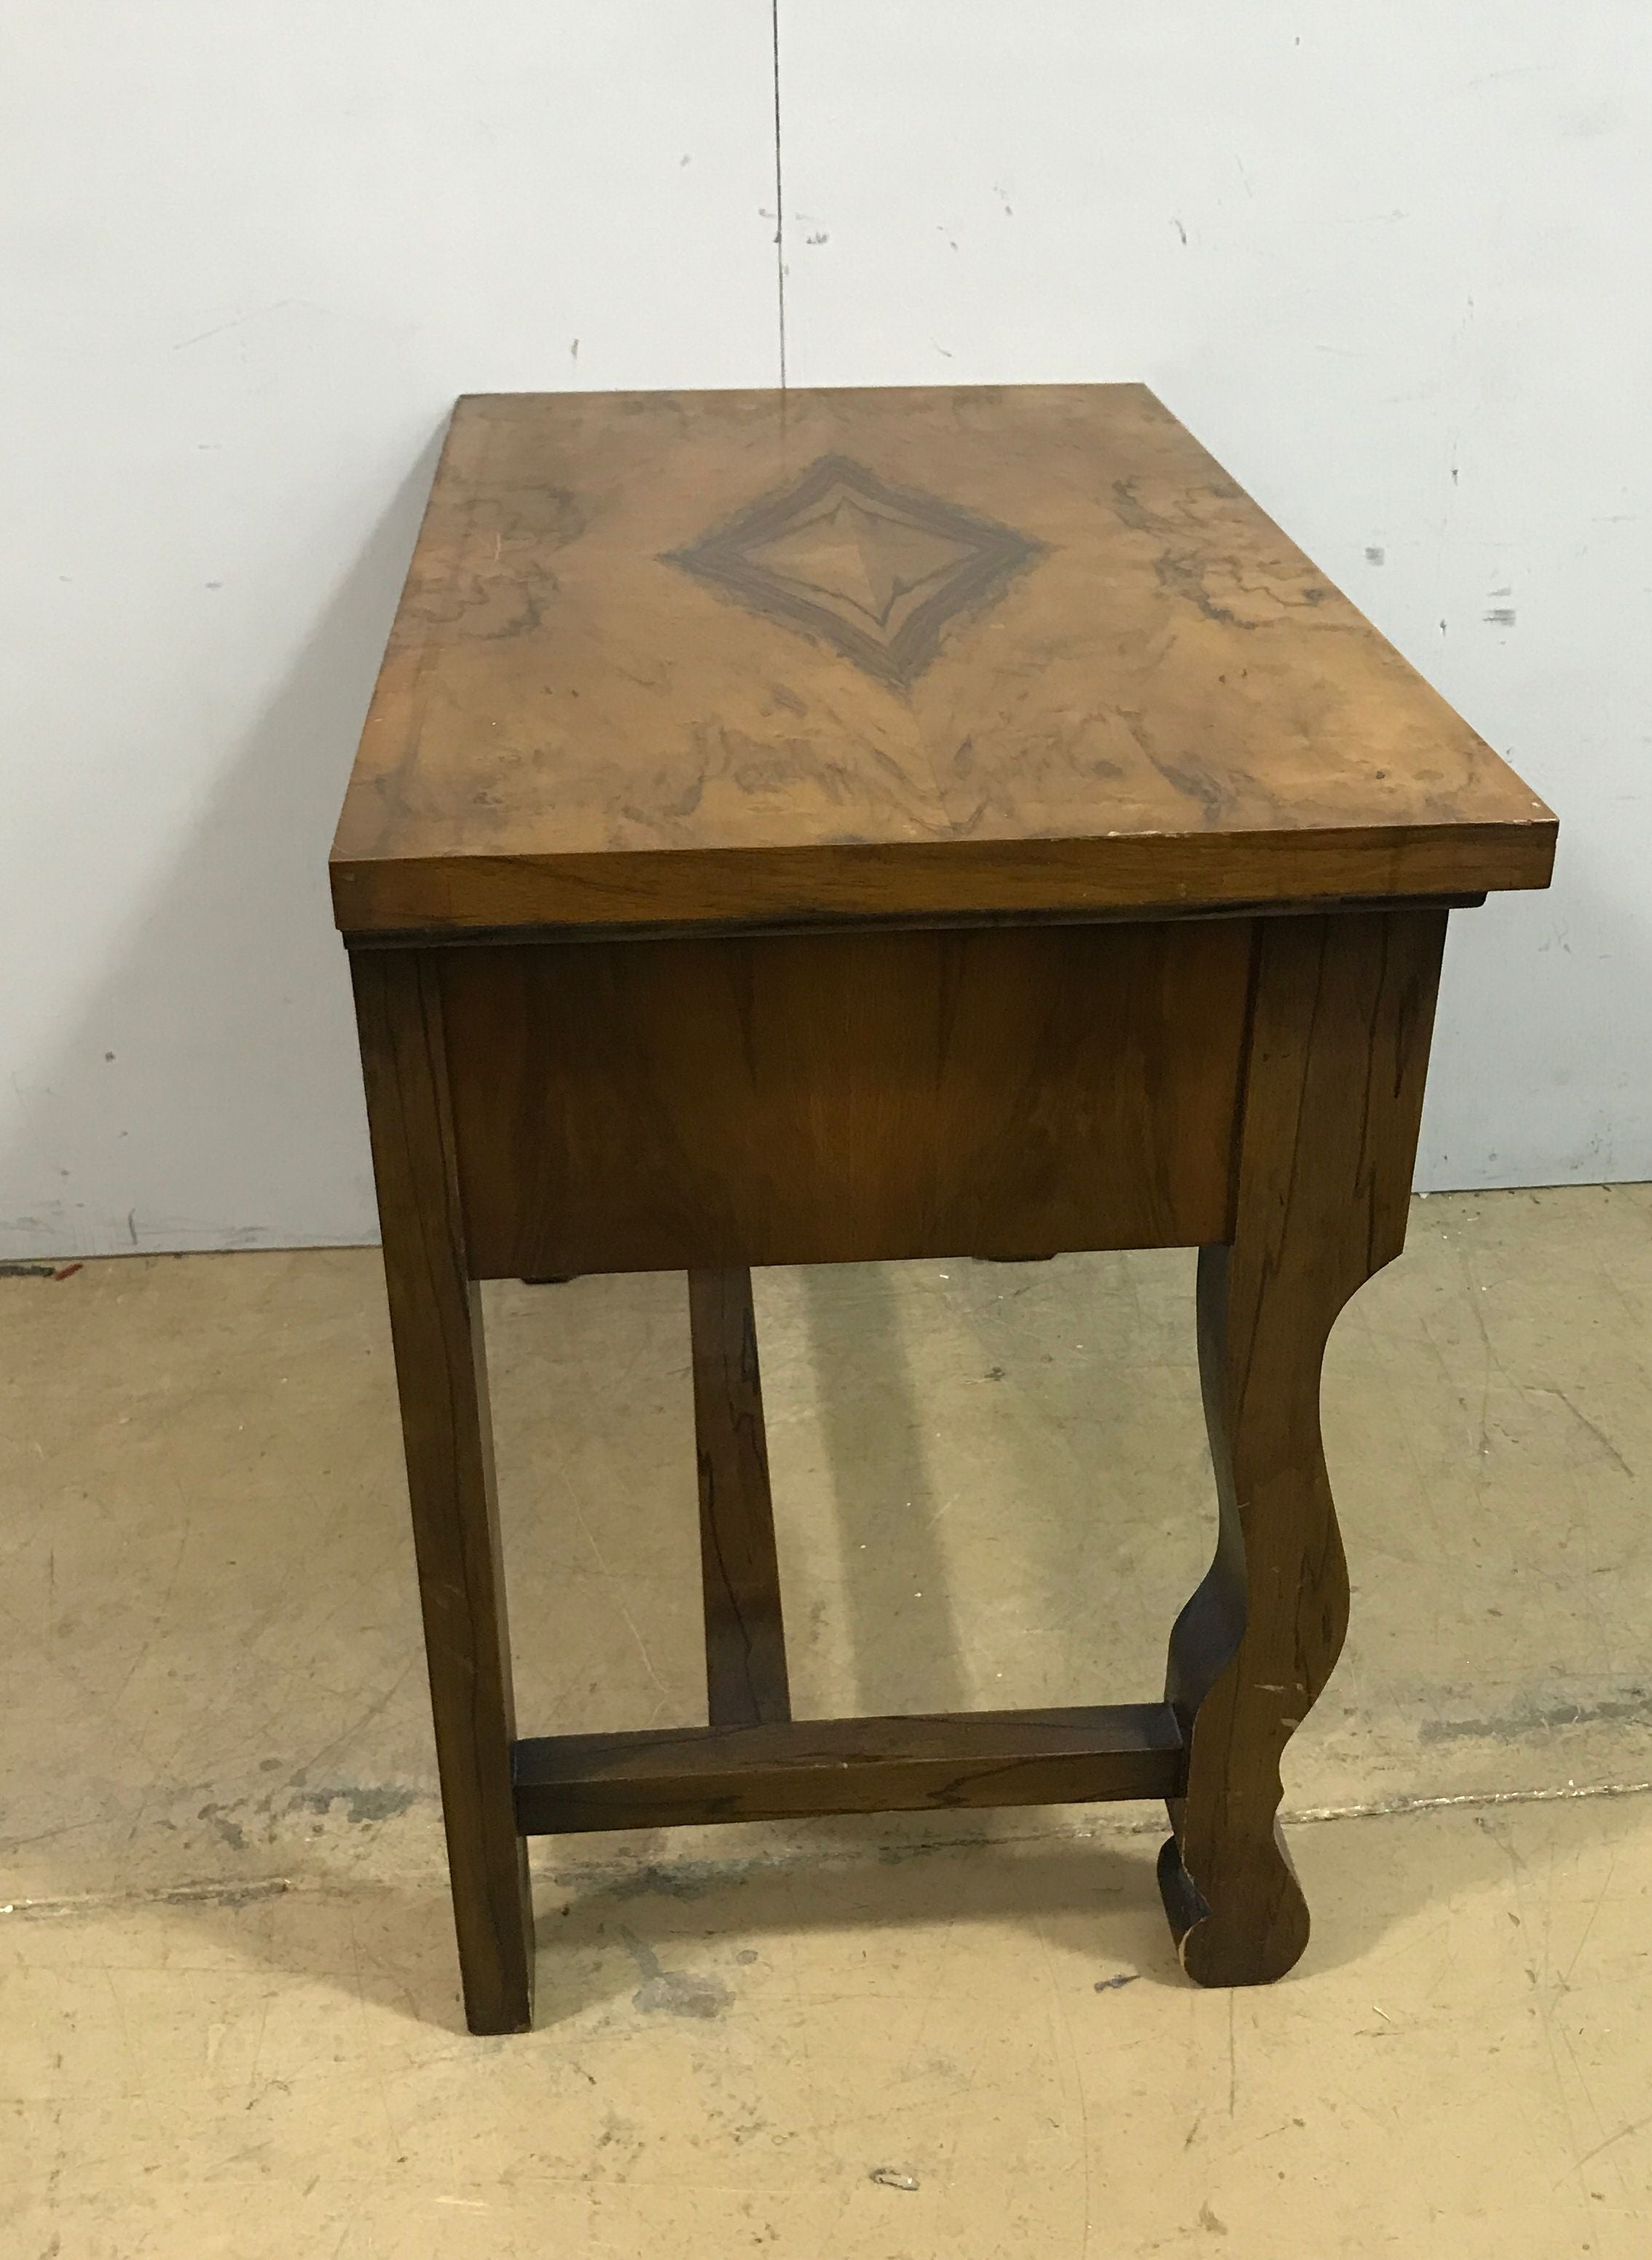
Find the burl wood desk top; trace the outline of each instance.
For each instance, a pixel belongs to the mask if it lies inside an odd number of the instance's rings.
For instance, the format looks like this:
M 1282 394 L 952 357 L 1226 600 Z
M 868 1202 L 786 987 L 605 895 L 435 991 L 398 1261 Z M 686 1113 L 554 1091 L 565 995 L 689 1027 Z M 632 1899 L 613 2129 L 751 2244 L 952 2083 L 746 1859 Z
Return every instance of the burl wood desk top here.
M 469 397 L 457 405 L 340 823 L 331 868 L 338 924 L 351 936 L 799 923 L 828 919 L 1078 915 L 1472 894 L 1547 882 L 1555 819 L 1143 387 L 1115 386 Z

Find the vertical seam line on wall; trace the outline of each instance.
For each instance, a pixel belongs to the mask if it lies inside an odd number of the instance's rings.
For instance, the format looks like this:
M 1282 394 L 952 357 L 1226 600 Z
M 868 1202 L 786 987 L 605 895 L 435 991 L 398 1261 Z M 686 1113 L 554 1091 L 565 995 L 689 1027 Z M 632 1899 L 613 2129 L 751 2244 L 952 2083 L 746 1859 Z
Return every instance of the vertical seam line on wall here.
M 787 388 L 787 353 L 785 285 L 784 212 L 781 135 L 781 98 L 779 0 L 770 0 L 775 152 L 775 188 L 779 384 L 783 393 Z

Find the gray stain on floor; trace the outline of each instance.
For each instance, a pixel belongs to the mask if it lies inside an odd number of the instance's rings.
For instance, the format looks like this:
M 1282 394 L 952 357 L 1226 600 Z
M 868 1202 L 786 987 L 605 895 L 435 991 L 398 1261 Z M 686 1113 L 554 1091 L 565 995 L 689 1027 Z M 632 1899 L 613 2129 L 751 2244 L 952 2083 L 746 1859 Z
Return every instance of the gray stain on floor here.
M 719 1980 L 686 1972 L 665 1970 L 654 1949 L 624 1927 L 620 1933 L 644 1980 L 633 1996 L 633 2005 L 640 2010 L 690 2018 L 712 2019 L 722 2013 L 733 2002 L 732 1992 Z

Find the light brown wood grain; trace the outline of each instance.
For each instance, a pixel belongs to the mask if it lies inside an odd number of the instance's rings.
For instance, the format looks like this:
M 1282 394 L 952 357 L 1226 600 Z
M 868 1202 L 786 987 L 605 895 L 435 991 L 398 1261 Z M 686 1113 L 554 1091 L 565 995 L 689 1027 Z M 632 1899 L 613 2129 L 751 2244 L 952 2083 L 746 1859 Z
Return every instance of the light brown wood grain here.
M 503 927 L 1143 908 L 1471 891 L 1545 883 L 1554 845 L 1552 816 L 1144 388 L 1129 386 L 475 397 L 458 405 L 366 728 L 333 851 L 334 905 L 347 933 Z M 947 553 L 947 509 L 1014 536 L 1016 561 L 944 621 L 910 681 L 857 662 L 787 600 L 769 606 L 683 564 L 681 556 L 834 457 L 867 469 L 869 496 L 909 494 L 935 521 L 889 554 L 915 573 Z M 771 542 L 764 554 L 792 574 L 833 573 L 862 506 L 851 496 L 842 519 Z M 873 611 L 897 583 L 865 593 Z

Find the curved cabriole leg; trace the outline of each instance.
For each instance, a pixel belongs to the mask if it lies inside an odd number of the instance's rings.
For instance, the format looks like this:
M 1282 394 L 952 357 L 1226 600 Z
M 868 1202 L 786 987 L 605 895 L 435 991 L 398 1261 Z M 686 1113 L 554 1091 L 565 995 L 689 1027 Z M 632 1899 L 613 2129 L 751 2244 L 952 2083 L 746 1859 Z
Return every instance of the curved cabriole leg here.
M 1260 921 L 1248 1063 L 1239 1140 L 1234 1241 L 1201 1251 L 1198 1282 L 1199 1361 L 1220 1513 L 1215 1561 L 1172 1631 L 1167 1686 L 1189 1749 L 1185 1792 L 1169 1806 L 1173 1831 L 1158 1863 L 1162 1893 L 1186 1973 L 1211 1986 L 1267 1983 L 1289 1970 L 1307 1944 L 1309 1913 L 1277 1825 L 1282 1751 L 1328 1680 L 1348 1627 L 1348 1576 L 1319 1437 L 1319 1373 L 1329 1330 L 1350 1295 L 1402 1248 L 1446 912 L 1412 910 Z
M 1283 1748 L 1327 1682 L 1348 1622 L 1347 1572 L 1319 1437 L 1318 1393 L 1321 1352 L 1332 1313 L 1285 1312 L 1273 1324 L 1265 1305 L 1282 1292 L 1278 1277 L 1264 1274 L 1248 1295 L 1246 1268 L 1226 1247 L 1202 1251 L 1198 1275 L 1200 1358 L 1221 1515 L 1217 1559 L 1172 1635 L 1169 1699 L 1185 1717 L 1191 1751 L 1188 1793 L 1171 1808 L 1176 1834 L 1161 1856 L 1161 1884 L 1186 1972 L 1206 1985 L 1264 1983 L 1291 1969 L 1307 1942 L 1308 1912 L 1277 1823 Z M 1277 1334 L 1279 1356 L 1271 1371 L 1258 1368 L 1258 1335 Z

